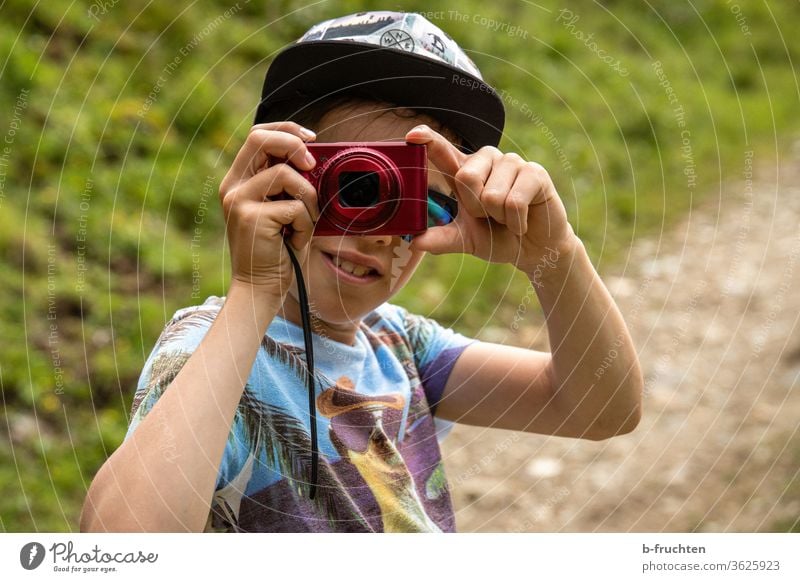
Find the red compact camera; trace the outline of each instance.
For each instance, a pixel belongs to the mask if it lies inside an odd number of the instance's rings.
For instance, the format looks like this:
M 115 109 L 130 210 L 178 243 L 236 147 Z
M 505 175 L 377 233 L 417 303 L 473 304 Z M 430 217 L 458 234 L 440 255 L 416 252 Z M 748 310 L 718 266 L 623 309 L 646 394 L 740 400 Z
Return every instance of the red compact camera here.
M 361 143 L 341 142 L 333 143 L 307 144 L 308 149 L 318 162 L 312 171 L 300 173 L 317 189 L 320 215 L 314 232 L 314 236 L 353 235 L 415 235 L 427 230 L 427 158 L 425 145 L 400 142 L 371 142 Z

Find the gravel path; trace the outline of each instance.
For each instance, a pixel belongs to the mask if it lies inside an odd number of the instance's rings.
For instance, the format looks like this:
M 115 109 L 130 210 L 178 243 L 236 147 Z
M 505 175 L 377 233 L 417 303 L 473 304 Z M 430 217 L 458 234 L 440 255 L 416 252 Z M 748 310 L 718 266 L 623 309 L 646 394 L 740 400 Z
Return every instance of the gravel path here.
M 457 426 L 445 442 L 443 451 L 451 481 L 460 531 L 784 531 L 800 528 L 800 355 L 800 204 L 800 141 L 787 158 L 770 164 L 745 154 L 740 179 L 727 184 L 665 235 L 636 243 L 626 263 L 604 277 L 623 312 L 636 342 L 645 374 L 644 418 L 635 433 L 601 442 L 593 442 Z M 542 330 L 530 327 L 516 336 L 505 335 L 507 343 L 544 342 Z

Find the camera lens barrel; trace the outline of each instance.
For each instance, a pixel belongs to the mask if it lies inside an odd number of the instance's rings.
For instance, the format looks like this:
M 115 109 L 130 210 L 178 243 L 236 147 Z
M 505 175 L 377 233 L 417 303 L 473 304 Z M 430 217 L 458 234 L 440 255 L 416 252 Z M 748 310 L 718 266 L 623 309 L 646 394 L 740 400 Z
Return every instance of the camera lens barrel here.
M 343 171 L 338 174 L 338 195 L 341 205 L 347 207 L 358 207 L 362 208 L 375 206 L 380 201 L 380 175 L 376 172 L 359 172 Z
M 307 144 L 317 161 L 316 167 L 305 175 L 317 190 L 320 218 L 313 233 L 317 236 L 350 235 L 394 235 L 417 234 L 427 229 L 427 158 L 425 146 L 400 142 L 360 142 Z

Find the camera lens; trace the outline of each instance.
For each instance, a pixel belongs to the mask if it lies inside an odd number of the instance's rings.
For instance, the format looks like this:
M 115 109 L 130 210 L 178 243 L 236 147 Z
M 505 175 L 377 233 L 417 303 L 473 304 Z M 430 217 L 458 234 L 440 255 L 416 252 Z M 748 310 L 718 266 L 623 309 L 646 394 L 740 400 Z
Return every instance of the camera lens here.
M 340 204 L 345 207 L 353 207 L 360 208 L 373 207 L 378 204 L 380 197 L 380 179 L 377 172 L 366 172 L 346 171 L 340 173 L 338 177 L 339 187 L 338 191 Z

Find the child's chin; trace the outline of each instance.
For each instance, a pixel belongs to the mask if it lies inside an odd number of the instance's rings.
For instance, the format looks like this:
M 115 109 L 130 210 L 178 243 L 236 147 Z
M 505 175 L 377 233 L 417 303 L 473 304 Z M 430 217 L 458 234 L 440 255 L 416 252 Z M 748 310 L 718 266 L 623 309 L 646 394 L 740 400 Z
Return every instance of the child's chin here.
M 368 297 L 356 298 L 346 298 L 337 295 L 330 297 L 325 301 L 314 301 L 315 311 L 315 315 L 329 324 L 342 325 L 350 323 L 357 323 L 377 307 L 385 302 L 385 299 Z

